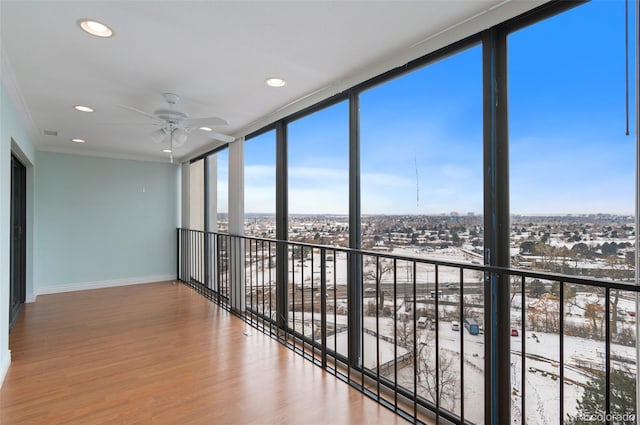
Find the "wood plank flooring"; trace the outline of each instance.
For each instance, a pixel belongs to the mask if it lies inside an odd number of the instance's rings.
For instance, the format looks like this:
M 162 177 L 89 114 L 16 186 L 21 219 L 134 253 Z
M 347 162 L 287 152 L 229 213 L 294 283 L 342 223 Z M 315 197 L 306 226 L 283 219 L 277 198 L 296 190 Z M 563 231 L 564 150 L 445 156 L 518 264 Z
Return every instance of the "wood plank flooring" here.
M 246 324 L 183 285 L 172 282 L 159 283 L 40 296 L 35 304 L 26 304 L 10 337 L 12 364 L 0 392 L 0 424 L 8 424 L 370 424 L 407 423 L 401 418 L 255 329 L 247 337 L 243 334 Z

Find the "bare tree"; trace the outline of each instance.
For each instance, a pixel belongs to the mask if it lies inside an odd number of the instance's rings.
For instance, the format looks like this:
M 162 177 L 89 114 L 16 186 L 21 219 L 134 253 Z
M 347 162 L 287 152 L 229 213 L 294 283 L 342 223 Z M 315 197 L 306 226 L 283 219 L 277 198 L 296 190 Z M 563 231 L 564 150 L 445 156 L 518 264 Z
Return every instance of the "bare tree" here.
M 394 265 L 391 259 L 367 256 L 365 260 L 365 264 L 363 276 L 365 282 L 373 282 L 376 286 L 378 301 L 378 308 L 383 310 L 384 304 L 384 292 L 381 283 L 384 275 L 394 270 Z
M 438 396 L 440 403 L 449 408 L 453 408 L 455 403 L 455 398 L 459 391 L 458 372 L 454 370 L 455 361 L 453 355 L 455 354 L 448 350 L 440 353 L 437 365 L 436 363 L 434 334 L 429 332 L 419 345 L 416 365 L 418 385 L 422 387 L 434 402 Z M 438 377 L 436 379 L 436 373 L 438 373 Z
M 558 332 L 559 328 L 559 298 L 549 293 L 545 293 L 537 300 L 530 303 L 527 309 L 527 320 L 533 329 L 545 332 Z
M 589 303 L 585 305 L 585 312 L 584 314 L 585 318 L 591 321 L 592 329 L 592 335 L 595 337 L 602 337 L 603 332 L 603 328 L 602 324 L 604 320 L 604 306 L 598 303 Z
M 407 316 L 403 315 L 395 322 L 396 330 L 396 340 L 398 345 L 405 348 L 409 350 L 413 350 L 414 338 L 414 331 L 413 320 Z
M 606 261 L 610 269 L 610 277 L 614 280 L 624 280 L 628 267 L 624 259 L 621 259 L 614 255 L 606 257 Z M 620 296 L 620 291 L 616 288 L 613 292 L 613 297 L 609 300 L 611 309 L 611 330 L 612 334 L 616 334 L 618 330 L 618 304 Z
M 511 276 L 511 291 L 510 304 L 512 307 L 514 298 L 516 295 L 521 293 L 522 286 L 521 282 L 522 283 L 521 279 L 515 276 Z

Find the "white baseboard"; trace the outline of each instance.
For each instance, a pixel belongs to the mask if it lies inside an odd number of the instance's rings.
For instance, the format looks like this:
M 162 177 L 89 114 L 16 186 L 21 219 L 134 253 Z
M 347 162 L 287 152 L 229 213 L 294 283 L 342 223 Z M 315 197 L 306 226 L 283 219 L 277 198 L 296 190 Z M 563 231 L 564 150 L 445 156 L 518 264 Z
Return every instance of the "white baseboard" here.
M 132 278 L 102 281 L 68 284 L 36 288 L 34 292 L 34 298 L 40 295 L 78 291 L 113 287 L 131 285 L 150 283 L 174 280 L 176 279 L 175 273 L 171 275 L 152 276 L 137 278 Z
M 8 350 L 1 354 L 0 359 L 0 386 L 1 388 L 5 378 L 11 363 L 11 354 L 10 350 Z

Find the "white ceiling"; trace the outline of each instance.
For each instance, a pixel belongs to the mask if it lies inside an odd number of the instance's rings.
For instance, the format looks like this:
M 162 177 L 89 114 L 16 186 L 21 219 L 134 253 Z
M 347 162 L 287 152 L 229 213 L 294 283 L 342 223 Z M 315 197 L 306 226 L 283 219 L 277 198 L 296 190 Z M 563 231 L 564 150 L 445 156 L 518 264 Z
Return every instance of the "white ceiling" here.
M 159 160 L 169 159 L 148 136 L 155 128 L 147 118 L 117 106 L 124 105 L 150 112 L 166 106 L 160 93 L 173 92 L 182 96 L 177 108 L 195 118 L 219 115 L 230 123 L 214 130 L 238 137 L 373 76 L 538 5 L 541 1 L 463 0 L 425 1 L 36 1 L 1 1 L 0 5 L 0 40 L 2 44 L 2 80 L 22 115 L 38 149 L 103 156 Z M 176 155 L 184 159 L 215 147 L 219 143 L 206 137 L 206 133 L 196 130 Z M 115 30 L 115 37 L 102 39 L 85 34 L 76 23 L 80 18 L 92 18 L 110 25 Z M 283 77 L 288 83 L 284 88 L 276 89 L 265 86 L 264 79 L 273 76 Z M 91 105 L 97 111 L 89 114 L 74 111 L 73 105 Z M 86 139 L 87 143 L 80 145 L 69 140 L 76 137 Z M 57 131 L 59 136 L 45 136 L 43 130 Z

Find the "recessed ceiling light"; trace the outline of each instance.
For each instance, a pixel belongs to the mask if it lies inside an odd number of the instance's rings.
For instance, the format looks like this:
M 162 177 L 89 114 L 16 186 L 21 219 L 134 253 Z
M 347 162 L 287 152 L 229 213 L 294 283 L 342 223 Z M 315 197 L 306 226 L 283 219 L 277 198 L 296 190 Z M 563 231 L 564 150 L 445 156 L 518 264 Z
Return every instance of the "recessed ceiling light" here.
M 73 138 L 75 139 L 71 139 L 72 142 L 79 143 L 85 143 L 85 140 L 77 138 Z
M 204 126 L 199 128 L 199 129 L 203 131 L 210 132 L 213 130 L 209 127 Z
M 161 152 L 168 153 L 172 153 L 172 150 L 168 149 L 165 149 Z
M 268 86 L 273 87 L 282 87 L 286 85 L 286 81 L 280 78 L 273 77 L 265 80 L 265 82 Z
M 92 112 L 96 111 L 92 108 L 87 106 L 79 105 L 74 106 L 74 110 L 75 109 L 82 112 Z
M 95 36 L 105 38 L 113 36 L 113 30 L 106 25 L 100 22 L 93 20 L 83 19 L 78 22 L 80 27 L 86 32 L 90 34 Z

